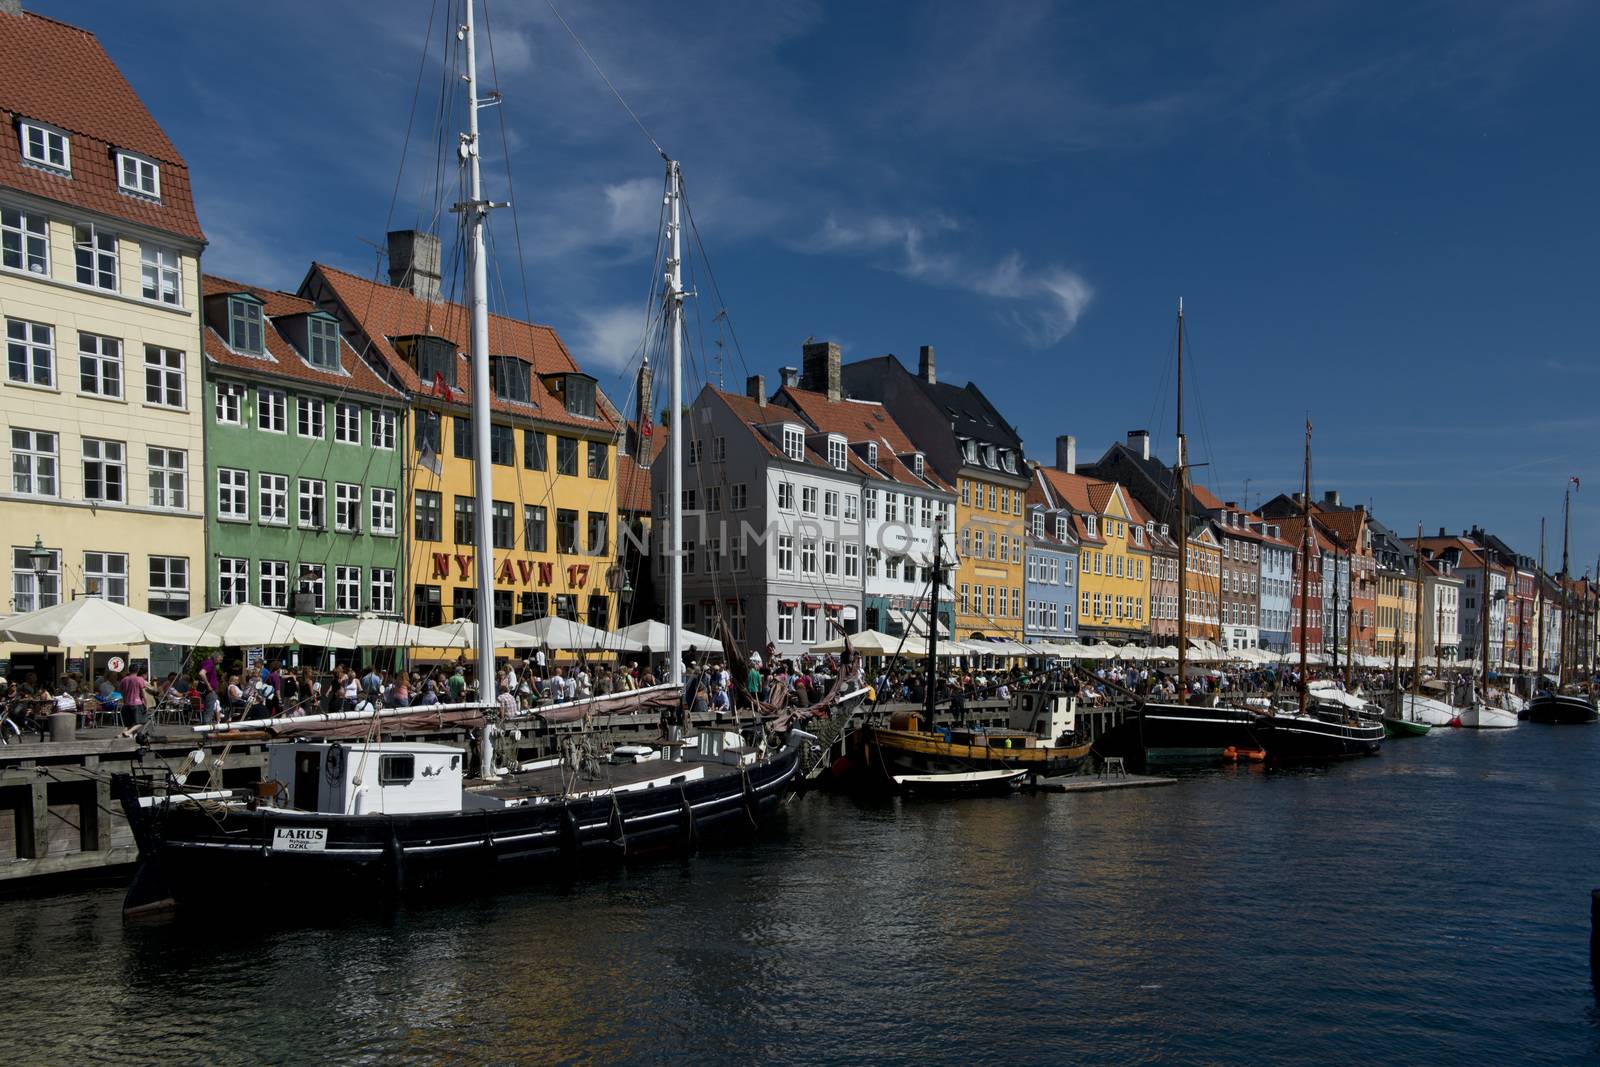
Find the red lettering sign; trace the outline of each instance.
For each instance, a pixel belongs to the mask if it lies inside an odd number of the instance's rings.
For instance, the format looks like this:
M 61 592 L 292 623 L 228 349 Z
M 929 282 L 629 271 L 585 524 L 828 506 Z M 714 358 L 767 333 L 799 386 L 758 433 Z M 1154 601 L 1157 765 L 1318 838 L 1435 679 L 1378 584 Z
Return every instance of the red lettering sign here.
M 458 553 L 454 557 L 459 571 L 459 575 L 462 580 L 470 579 L 471 571 L 472 557 Z
M 527 560 L 517 560 L 517 567 L 520 577 L 521 584 L 529 584 L 532 582 L 534 573 L 534 565 L 533 561 Z
M 515 581 L 515 573 L 512 562 L 509 558 L 503 560 L 497 572 L 496 580 L 503 583 L 511 583 Z
M 450 575 L 450 558 L 448 553 L 434 552 L 432 556 L 432 579 L 448 579 Z
M 542 561 L 538 562 L 539 585 L 550 585 L 553 581 L 553 563 Z

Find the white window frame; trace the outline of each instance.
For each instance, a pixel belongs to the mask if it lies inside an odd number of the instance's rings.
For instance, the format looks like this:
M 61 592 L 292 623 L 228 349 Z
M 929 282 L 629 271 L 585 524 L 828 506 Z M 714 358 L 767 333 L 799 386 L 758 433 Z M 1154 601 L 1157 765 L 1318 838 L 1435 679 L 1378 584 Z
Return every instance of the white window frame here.
M 793 574 L 795 568 L 794 545 L 794 536 L 789 534 L 778 534 L 775 539 L 775 563 L 777 571 L 782 574 Z
M 358 566 L 335 565 L 334 589 L 335 593 L 334 612 L 352 614 L 358 613 L 361 609 L 362 567 Z
M 12 477 L 11 486 L 14 493 L 30 496 L 53 498 L 57 496 L 60 488 L 59 471 L 59 436 L 54 432 L 12 427 L 11 434 Z M 40 489 L 42 483 L 48 485 L 48 489 Z
M 748 488 L 746 483 L 735 483 L 730 486 L 730 510 L 737 511 L 746 510 L 748 505 Z
M 844 560 L 843 577 L 847 579 L 859 578 L 860 572 L 860 546 L 853 542 L 845 542 L 843 546 L 843 556 Z
M 286 610 L 289 605 L 289 565 L 286 560 L 263 560 L 259 564 L 258 586 L 260 606 L 277 610 Z
M 287 435 L 287 393 L 282 390 L 262 386 L 257 388 L 257 427 L 263 432 Z
M 116 154 L 118 188 L 123 192 L 159 201 L 161 197 L 160 186 L 160 166 L 154 160 L 129 152 L 119 150 Z
M 181 600 L 187 603 L 190 598 L 189 557 L 151 555 L 148 560 L 148 576 L 147 597 L 152 612 L 158 602 Z M 186 609 L 184 615 L 190 614 Z
M 805 456 L 805 435 L 802 428 L 789 425 L 785 425 L 782 432 L 783 450 L 786 457 L 795 461 L 803 461 Z
M 370 532 L 374 534 L 393 535 L 396 531 L 396 511 L 397 491 L 392 488 L 372 487 L 369 492 L 370 506 Z
M 84 552 L 83 575 L 85 595 L 92 595 L 112 603 L 128 605 L 128 554 L 100 551 Z M 99 592 L 94 592 L 91 583 L 92 579 L 100 582 Z
M 53 390 L 57 388 L 57 375 L 55 345 L 55 329 L 52 325 L 14 317 L 6 317 L 7 380 L 10 384 Z M 21 375 L 17 375 L 16 356 L 20 352 L 22 356 Z
M 78 335 L 78 394 L 114 400 L 124 400 L 126 373 L 123 343 L 120 339 L 103 335 L 80 331 Z
M 837 518 L 839 514 L 839 492 L 828 490 L 823 493 L 823 517 Z
M 61 173 L 71 174 L 71 140 L 67 133 L 54 127 L 32 120 L 21 120 L 19 124 L 20 154 L 27 163 Z M 51 158 L 53 148 L 59 148 L 60 162 Z M 33 142 L 36 133 L 38 145 Z
M 158 303 L 178 307 L 183 306 L 181 256 L 175 249 L 143 242 L 140 249 L 141 265 L 141 294 L 144 299 Z
M 814 516 L 817 512 L 817 500 L 818 492 L 816 486 L 802 485 L 800 497 L 800 510 L 802 514 Z
M 250 518 L 249 503 L 249 471 L 235 468 L 217 467 L 217 516 L 220 521 L 248 523 Z
M 801 609 L 800 618 L 801 623 L 800 636 L 800 643 L 807 647 L 817 643 L 817 634 L 819 609 L 810 606 L 806 606 Z
M 84 472 L 84 499 L 105 503 L 127 503 L 127 457 L 125 443 L 118 441 L 85 437 L 81 440 Z M 92 462 L 99 465 L 102 494 L 98 496 L 89 496 L 89 466 Z M 113 480 L 110 476 L 112 470 L 116 472 L 115 482 L 119 492 L 114 497 L 105 492 Z
M 185 410 L 187 405 L 185 352 L 179 350 L 146 344 L 145 349 L 145 401 L 147 405 L 173 410 Z M 175 391 L 178 402 L 173 403 L 171 398 Z M 154 388 L 157 399 L 150 398 Z
M 234 557 L 219 557 L 217 565 L 219 604 L 223 606 L 249 603 L 249 559 Z
M 845 470 L 848 464 L 846 443 L 843 439 L 831 436 L 828 440 L 828 456 L 830 465 L 839 470 Z
M 147 463 L 149 498 L 149 505 L 154 508 L 182 511 L 187 507 L 187 453 L 182 450 L 148 445 Z
M 297 412 L 296 427 L 297 435 L 303 438 L 321 440 L 326 437 L 326 414 L 325 405 L 321 397 L 301 394 L 296 396 L 296 408 Z
M 289 493 L 287 476 L 269 472 L 261 472 L 258 479 L 259 487 L 259 523 L 264 526 L 288 527 L 289 523 Z
M 245 388 L 242 384 L 231 382 L 216 382 L 215 387 L 215 416 L 217 424 L 243 426 L 243 415 Z
M 326 483 L 319 479 L 298 478 L 296 487 L 298 524 L 301 529 L 323 530 L 327 529 L 326 498 Z
M 295 594 L 307 592 L 313 595 L 312 610 L 320 612 L 326 610 L 326 570 L 324 564 L 301 564 L 299 573 L 295 581 Z
M 786 644 L 793 643 L 795 605 L 779 604 L 777 610 L 777 642 Z
M 375 568 L 370 570 L 370 597 L 369 608 L 372 612 L 380 614 L 392 614 L 395 610 L 395 570 L 391 568 Z
M 90 223 L 79 223 L 74 225 L 74 245 L 75 279 L 80 286 L 111 292 L 120 291 L 120 242 L 118 236 Z M 89 280 L 82 278 L 86 272 Z M 110 284 L 106 284 L 108 274 Z
M 334 531 L 345 533 L 359 533 L 363 498 L 362 486 L 354 483 L 335 482 L 334 505 Z
M 397 427 L 397 414 L 393 409 L 383 408 L 374 408 L 371 413 L 370 426 L 370 436 L 372 448 L 391 452 L 395 447 Z
M 6 247 L 8 257 L 14 254 L 16 263 L 0 261 L 5 268 L 43 277 L 50 277 L 51 250 L 48 217 L 18 208 L 0 207 L 0 244 Z
M 335 401 L 334 440 L 340 443 L 361 445 L 361 408 L 359 404 L 343 401 Z

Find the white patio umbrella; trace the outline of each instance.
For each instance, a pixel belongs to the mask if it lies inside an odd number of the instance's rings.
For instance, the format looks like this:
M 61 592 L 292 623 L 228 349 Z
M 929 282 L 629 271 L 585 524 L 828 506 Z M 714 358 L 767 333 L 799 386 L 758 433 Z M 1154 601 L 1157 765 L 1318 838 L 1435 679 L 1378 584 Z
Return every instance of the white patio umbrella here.
M 349 619 L 344 619 L 328 625 L 326 629 L 349 638 L 359 647 L 395 648 L 425 647 L 428 643 L 427 636 L 429 632 L 426 628 L 415 626 L 393 617 L 364 613 Z
M 923 639 L 909 634 L 901 637 L 869 629 L 848 636 L 852 650 L 860 655 L 886 657 L 897 655 L 914 658 L 927 656 L 927 643 Z M 811 652 L 818 653 L 838 653 L 843 651 L 845 638 L 841 636 L 809 647 Z M 947 642 L 940 641 L 941 653 Z
M 504 632 L 513 636 L 515 645 L 546 647 L 553 650 L 635 652 L 644 651 L 645 643 L 554 615 L 509 626 Z M 665 642 L 657 651 L 667 648 Z
M 661 652 L 670 648 L 670 628 L 662 621 L 650 619 L 616 630 L 615 635 Z M 682 647 L 686 650 L 720 650 L 722 643 L 714 638 L 686 629 L 680 629 Z
M 322 626 L 251 604 L 235 604 L 184 619 L 184 625 L 200 633 L 198 640 L 185 642 L 189 644 L 215 644 L 236 647 L 271 646 L 296 644 L 348 649 L 356 648 L 356 642 L 351 638 Z
M 477 622 L 466 618 L 459 618 L 440 626 L 423 629 L 419 636 L 422 643 L 411 647 L 464 649 L 476 647 L 478 639 Z M 530 640 L 524 635 L 505 628 L 495 627 L 492 632 L 496 648 L 511 648 L 534 645 L 539 642 Z
M 191 646 L 199 642 L 199 635 L 186 624 L 98 598 L 82 598 L 10 617 L 4 621 L 0 634 L 8 640 L 24 644 L 65 647 L 99 648 L 155 643 Z

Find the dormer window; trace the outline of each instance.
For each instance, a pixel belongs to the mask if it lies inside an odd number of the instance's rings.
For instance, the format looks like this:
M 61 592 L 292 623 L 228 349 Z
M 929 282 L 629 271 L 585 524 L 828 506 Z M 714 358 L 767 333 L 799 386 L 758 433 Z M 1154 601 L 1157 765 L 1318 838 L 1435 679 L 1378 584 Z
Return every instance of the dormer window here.
M 866 445 L 866 453 L 867 461 L 872 467 L 877 468 L 879 460 L 878 453 L 878 446 L 876 442 L 868 442 Z
M 1055 523 L 1055 535 L 1058 540 L 1064 541 L 1067 539 L 1068 521 L 1065 516 L 1057 516 Z
M 401 352 L 412 356 L 419 380 L 424 389 L 432 387 L 438 378 L 442 378 L 448 387 L 455 386 L 457 353 L 453 344 L 442 338 L 427 336 L 398 340 L 396 346 Z
M 122 191 L 154 199 L 160 200 L 160 179 L 159 166 L 153 161 L 125 152 L 117 152 L 117 168 L 119 187 Z
M 336 320 L 319 316 L 312 316 L 308 318 L 307 349 L 307 361 L 321 368 L 336 370 L 340 368 L 339 350 L 340 334 Z
M 831 435 L 828 439 L 828 456 L 829 464 L 836 469 L 843 470 L 847 468 L 847 451 L 845 441 L 841 438 Z
M 979 460 L 978 442 L 970 439 L 962 441 L 962 449 L 963 461 L 970 464 L 977 464 Z
M 1166 537 L 1170 536 L 1169 531 L 1169 524 L 1162 523 L 1160 527 L 1161 536 Z
M 983 461 L 985 466 L 992 469 L 998 468 L 997 457 L 997 450 L 995 446 L 986 444 L 983 448 Z
M 805 435 L 803 429 L 795 426 L 785 425 L 783 429 L 783 452 L 787 458 L 799 462 L 804 460 L 805 450 Z
M 1085 525 L 1086 533 L 1092 537 L 1098 536 L 1097 527 L 1097 517 L 1093 515 L 1089 515 L 1085 517 Z
M 531 385 L 529 365 L 511 356 L 491 356 L 489 360 L 493 395 L 499 400 L 527 404 L 531 403 Z
M 22 156 L 28 162 L 64 172 L 70 172 L 70 143 L 66 134 L 59 130 L 29 121 L 19 123 Z
M 1007 473 L 1017 474 L 1016 456 L 1010 449 L 1001 451 L 1001 466 Z
M 1134 546 L 1143 546 L 1144 542 L 1144 528 L 1140 526 L 1132 526 L 1131 529 Z
M 594 379 L 584 375 L 567 374 L 564 388 L 565 410 L 570 414 L 586 418 L 596 418 L 596 392 Z
M 913 457 L 912 467 L 915 474 L 920 477 L 925 475 L 925 456 L 921 453 L 916 453 Z
M 1042 539 L 1044 536 L 1044 516 L 1042 512 L 1035 512 L 1032 517 L 1033 537 Z
M 262 309 L 262 303 L 255 298 L 243 295 L 237 295 L 229 297 L 229 345 L 236 351 L 253 355 L 262 355 L 264 351 Z

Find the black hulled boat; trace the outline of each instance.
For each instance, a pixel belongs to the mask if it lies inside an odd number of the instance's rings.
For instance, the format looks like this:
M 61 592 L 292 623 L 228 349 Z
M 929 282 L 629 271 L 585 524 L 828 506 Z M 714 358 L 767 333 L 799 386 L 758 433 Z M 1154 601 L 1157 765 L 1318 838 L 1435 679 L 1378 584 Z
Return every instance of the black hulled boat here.
M 1343 711 L 1314 709 L 1308 712 L 1264 716 L 1254 731 L 1260 745 L 1273 763 L 1322 761 L 1378 754 L 1385 736 L 1383 722 L 1359 717 L 1347 717 Z
M 1583 694 L 1553 692 L 1542 692 L 1531 700 L 1526 712 L 1526 719 L 1531 722 L 1547 724 L 1590 724 L 1600 720 L 1600 712 L 1593 701 Z
M 1094 751 L 1098 756 L 1120 758 L 1139 765 L 1170 763 L 1199 763 L 1220 761 L 1228 750 L 1254 750 L 1262 747 L 1255 729 L 1267 717 L 1257 710 L 1228 706 L 1207 706 L 1166 703 L 1148 703 L 1095 742 Z

